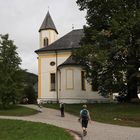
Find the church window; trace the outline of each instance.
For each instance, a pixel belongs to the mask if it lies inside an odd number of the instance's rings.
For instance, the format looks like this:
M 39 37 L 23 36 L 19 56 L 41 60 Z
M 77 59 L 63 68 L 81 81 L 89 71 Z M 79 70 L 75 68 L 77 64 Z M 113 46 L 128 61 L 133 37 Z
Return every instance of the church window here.
M 44 48 L 46 46 L 48 46 L 48 38 L 46 36 L 43 41 Z
M 81 88 L 82 90 L 86 90 L 85 79 L 85 71 L 81 71 Z
M 50 88 L 51 91 L 55 91 L 55 89 L 56 83 L 55 85 L 56 82 L 55 77 L 55 73 L 51 73 L 50 76 L 50 80 L 51 88 L 50 86 L 51 90 Z

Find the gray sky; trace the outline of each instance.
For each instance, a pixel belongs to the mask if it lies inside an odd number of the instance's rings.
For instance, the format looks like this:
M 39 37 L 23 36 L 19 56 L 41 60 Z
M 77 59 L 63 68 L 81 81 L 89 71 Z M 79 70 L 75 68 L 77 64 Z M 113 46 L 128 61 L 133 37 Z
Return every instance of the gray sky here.
M 37 56 L 34 52 L 35 50 L 39 48 L 39 35 L 38 31 L 46 15 L 48 10 L 48 6 L 49 6 L 49 10 L 52 18 L 59 33 L 58 39 L 64 35 L 72 30 L 72 24 L 74 24 L 74 28 L 77 29 L 82 28 L 86 23 L 85 17 L 86 13 L 81 11 L 79 11 L 79 8 L 76 3 L 76 0 L 0 0 L 0 34 L 4 34 L 8 33 L 10 36 L 10 40 L 14 40 L 14 44 L 18 47 L 18 53 L 22 60 L 22 63 L 21 68 L 26 69 L 30 72 L 37 74 Z

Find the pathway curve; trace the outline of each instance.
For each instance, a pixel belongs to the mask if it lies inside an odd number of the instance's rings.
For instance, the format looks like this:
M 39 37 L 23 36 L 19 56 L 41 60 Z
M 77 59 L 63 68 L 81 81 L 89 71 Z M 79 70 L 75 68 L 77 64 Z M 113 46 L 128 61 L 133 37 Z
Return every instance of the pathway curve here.
M 86 140 L 140 140 L 140 128 L 131 127 L 121 126 L 116 125 L 106 124 L 95 122 L 90 122 L 88 128 L 88 132 L 87 136 L 86 136 L 81 139 Z M 11 119 L 28 120 L 28 121 L 41 122 L 49 124 L 53 124 L 53 125 L 68 129 L 75 131 L 81 134 L 82 132 L 80 123 L 78 121 L 78 117 L 65 113 L 65 117 L 60 117 L 60 112 L 57 110 L 45 108 L 43 108 L 43 112 L 34 115 L 22 117 L 1 116 L 0 117 L 0 118 Z M 37 109 L 37 107 L 32 105 L 28 106 L 29 107 Z

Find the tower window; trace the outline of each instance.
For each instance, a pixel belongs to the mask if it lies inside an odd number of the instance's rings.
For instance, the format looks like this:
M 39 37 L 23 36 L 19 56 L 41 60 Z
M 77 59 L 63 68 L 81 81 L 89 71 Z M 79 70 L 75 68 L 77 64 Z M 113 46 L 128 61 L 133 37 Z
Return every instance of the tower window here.
M 55 91 L 55 82 L 56 84 L 55 79 L 55 73 L 51 73 L 50 76 L 50 89 L 51 91 Z
M 46 36 L 43 41 L 44 48 L 46 46 L 48 46 L 48 38 Z
M 85 81 L 85 72 L 83 71 L 81 71 L 81 88 L 82 90 L 86 90 Z

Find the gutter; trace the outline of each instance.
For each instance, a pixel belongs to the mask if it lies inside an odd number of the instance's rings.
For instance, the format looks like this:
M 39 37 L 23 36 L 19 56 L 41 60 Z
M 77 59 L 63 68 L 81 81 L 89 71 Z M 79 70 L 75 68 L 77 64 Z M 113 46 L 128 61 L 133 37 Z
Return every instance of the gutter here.
M 56 58 L 56 99 L 58 104 L 59 102 L 59 97 L 58 94 L 59 96 L 58 89 L 58 68 L 57 70 L 58 64 L 58 59 L 57 50 L 55 50 Z

